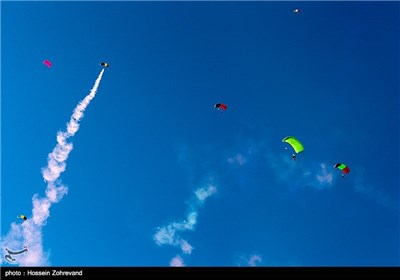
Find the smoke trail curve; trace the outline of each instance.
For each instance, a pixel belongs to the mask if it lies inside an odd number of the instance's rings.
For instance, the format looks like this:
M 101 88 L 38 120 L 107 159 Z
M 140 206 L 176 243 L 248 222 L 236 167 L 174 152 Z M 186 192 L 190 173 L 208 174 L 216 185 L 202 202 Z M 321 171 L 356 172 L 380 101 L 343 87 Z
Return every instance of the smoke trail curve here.
M 49 254 L 43 251 L 42 236 L 42 229 L 50 215 L 50 207 L 55 203 L 59 202 L 67 192 L 67 187 L 63 185 L 59 178 L 61 173 L 65 171 L 66 167 L 66 161 L 73 148 L 73 144 L 66 141 L 73 136 L 79 129 L 79 121 L 83 118 L 85 110 L 95 96 L 105 69 L 102 69 L 89 94 L 82 100 L 78 104 L 74 110 L 69 122 L 66 124 L 66 131 L 59 131 L 57 134 L 57 143 L 52 152 L 48 155 L 46 167 L 42 168 L 43 179 L 47 182 L 47 187 L 45 191 L 46 196 L 42 199 L 35 193 L 32 199 L 33 206 L 32 213 L 32 217 L 21 224 L 12 223 L 11 228 L 7 235 L 1 241 L 1 248 L 19 248 L 25 246 L 29 247 L 29 253 L 24 256 L 21 256 L 18 260 L 19 265 L 24 266 L 44 266 L 49 265 Z M 2 256 L 1 261 L 4 261 Z

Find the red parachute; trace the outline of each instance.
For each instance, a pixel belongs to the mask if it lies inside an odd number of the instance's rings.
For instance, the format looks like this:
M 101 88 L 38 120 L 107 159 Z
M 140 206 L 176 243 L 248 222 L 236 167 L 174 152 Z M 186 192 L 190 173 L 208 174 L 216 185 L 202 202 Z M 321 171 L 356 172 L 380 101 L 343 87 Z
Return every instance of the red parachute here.
M 227 109 L 227 105 L 220 103 L 218 103 L 214 105 L 214 109 L 215 108 L 221 111 L 225 111 Z

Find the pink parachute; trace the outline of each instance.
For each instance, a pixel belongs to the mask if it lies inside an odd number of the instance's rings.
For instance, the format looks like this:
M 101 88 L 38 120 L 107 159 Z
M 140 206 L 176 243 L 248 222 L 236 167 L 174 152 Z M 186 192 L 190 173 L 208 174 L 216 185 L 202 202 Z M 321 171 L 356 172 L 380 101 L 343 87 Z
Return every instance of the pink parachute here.
M 43 65 L 44 63 L 49 69 L 52 65 L 52 63 L 48 60 L 47 59 L 43 61 Z

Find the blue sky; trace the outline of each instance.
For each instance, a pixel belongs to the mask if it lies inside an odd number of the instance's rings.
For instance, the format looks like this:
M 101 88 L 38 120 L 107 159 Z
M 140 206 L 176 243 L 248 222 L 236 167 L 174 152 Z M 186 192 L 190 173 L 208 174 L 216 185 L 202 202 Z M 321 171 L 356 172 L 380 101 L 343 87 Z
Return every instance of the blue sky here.
M 1 2 L 1 65 L 1 209 L 2 265 L 105 266 L 392 266 L 400 265 L 399 221 L 399 118 L 400 2 L 344 2 Z M 108 62 L 95 96 L 86 109 L 78 132 L 66 140 L 74 145 L 66 161 L 66 169 L 54 183 L 60 192 L 68 189 L 67 194 L 52 201 L 48 216 L 38 224 L 33 217 L 33 197 L 45 198 L 47 185 L 41 171 L 48 165 L 47 158 L 57 143 L 57 131 L 65 131 L 74 109 L 91 91 L 100 74 L 102 61 Z M 290 134 L 299 139 L 305 148 L 293 163 L 290 148 L 281 140 Z M 25 245 L 30 249 L 27 255 L 17 255 L 18 264 L 9 264 L 4 259 L 5 247 L 15 251 Z M 339 162 L 347 164 L 352 171 L 344 178 L 333 165 Z M 229 109 L 222 113 L 213 108 L 215 103 L 226 103 Z M 16 216 L 24 213 L 29 219 L 21 225 Z M 48 58 L 54 65 L 49 69 L 41 62 Z M 292 13 L 293 8 L 300 8 L 302 13 Z

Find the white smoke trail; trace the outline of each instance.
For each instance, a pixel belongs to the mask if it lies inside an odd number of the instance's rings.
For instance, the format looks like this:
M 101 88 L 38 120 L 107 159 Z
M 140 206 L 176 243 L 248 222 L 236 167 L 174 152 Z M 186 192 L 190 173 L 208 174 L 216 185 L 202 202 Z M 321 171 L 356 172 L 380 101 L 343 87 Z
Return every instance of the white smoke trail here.
M 190 207 L 190 211 L 187 215 L 186 219 L 182 221 L 178 222 L 172 222 L 165 226 L 159 227 L 153 238 L 157 245 L 169 245 L 177 247 L 181 247 L 180 248 L 183 254 L 191 254 L 193 249 L 192 245 L 188 241 L 184 239 L 180 236 L 179 232 L 188 231 L 193 231 L 197 222 L 198 213 L 199 209 L 204 203 L 207 198 L 214 194 L 217 190 L 215 186 L 210 184 L 205 189 L 205 187 L 197 189 L 194 193 L 196 198 L 194 202 Z M 184 266 L 183 260 L 181 256 L 177 256 L 170 261 L 170 266 Z
M 170 266 L 173 267 L 184 267 L 185 265 L 184 260 L 178 255 L 174 257 L 170 262 Z
M 67 139 L 74 136 L 79 129 L 79 121 L 83 118 L 84 112 L 90 102 L 95 96 L 105 69 L 102 69 L 93 87 L 90 92 L 75 108 L 69 122 L 68 121 L 66 131 L 59 131 L 57 134 L 57 144 L 53 150 L 48 156 L 46 168 L 42 168 L 43 179 L 47 182 L 47 187 L 45 191 L 46 196 L 43 198 L 39 198 L 38 194 L 35 194 L 32 199 L 33 204 L 32 217 L 27 220 L 20 225 L 12 222 L 10 232 L 2 239 L 1 244 L 2 249 L 7 248 L 16 250 L 24 246 L 28 246 L 28 254 L 24 255 L 18 255 L 18 263 L 22 266 L 44 266 L 49 265 L 49 257 L 47 253 L 43 252 L 42 235 L 42 229 L 50 215 L 50 207 L 55 203 L 59 202 L 67 192 L 67 187 L 64 186 L 59 179 L 61 173 L 65 171 L 66 167 L 66 161 L 73 148 L 72 143 L 67 143 Z
M 250 256 L 250 257 L 247 262 L 247 265 L 252 267 L 257 266 L 257 264 L 261 262 L 262 261 L 262 257 L 259 255 L 254 255 Z

